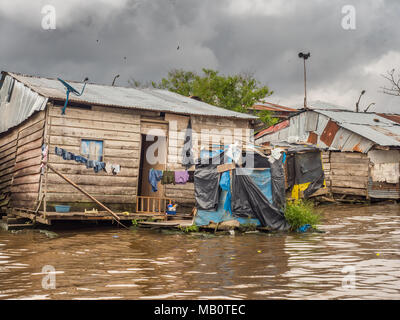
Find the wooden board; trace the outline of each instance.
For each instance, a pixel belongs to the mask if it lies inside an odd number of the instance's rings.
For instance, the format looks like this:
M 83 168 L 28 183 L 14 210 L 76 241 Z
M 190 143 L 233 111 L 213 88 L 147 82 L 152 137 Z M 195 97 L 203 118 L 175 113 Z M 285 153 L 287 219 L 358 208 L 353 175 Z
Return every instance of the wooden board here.
M 332 193 L 343 194 L 358 195 L 362 196 L 366 196 L 367 194 L 366 189 L 349 188 L 333 187 L 332 186 L 331 191 Z

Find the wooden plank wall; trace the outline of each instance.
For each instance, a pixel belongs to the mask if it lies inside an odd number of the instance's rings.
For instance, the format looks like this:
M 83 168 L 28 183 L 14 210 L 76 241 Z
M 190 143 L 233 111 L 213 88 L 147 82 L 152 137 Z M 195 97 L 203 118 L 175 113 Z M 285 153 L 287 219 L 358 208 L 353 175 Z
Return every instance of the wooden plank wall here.
M 18 127 L 0 137 L 0 197 L 4 197 L 5 194 L 11 194 L 10 206 L 18 207 L 31 209 L 35 207 L 38 196 L 40 177 L 41 151 L 41 147 L 43 143 L 43 139 L 45 120 L 45 110 L 37 113 Z
M 369 159 L 366 154 L 354 152 L 331 152 L 330 156 L 330 160 L 332 193 L 367 196 L 367 192 L 369 165 Z
M 322 156 L 322 162 L 325 178 L 326 185 L 330 190 L 331 184 L 331 172 L 330 155 L 330 151 L 323 151 L 321 152 Z
M 250 135 L 249 124 L 248 120 L 236 120 L 198 116 L 191 116 L 192 123 L 193 135 L 194 157 L 198 158 L 202 146 L 209 150 L 210 143 L 222 144 L 225 143 L 231 143 L 229 139 L 225 140 L 226 134 L 231 132 L 235 129 L 237 130 L 236 134 L 241 132 L 243 140 L 248 140 Z M 183 148 L 185 133 L 189 120 L 189 116 L 183 116 L 170 114 L 166 114 L 165 120 L 169 121 L 168 154 L 168 159 L 167 168 L 171 170 L 183 170 L 181 153 Z M 187 183 L 182 185 L 166 185 L 165 192 L 165 196 L 171 198 L 176 199 L 178 203 L 189 204 L 194 204 L 194 183 Z M 202 136 L 202 129 L 206 129 L 210 130 L 209 141 L 203 141 Z M 174 125 L 171 121 L 175 121 Z
M 61 110 L 59 106 L 51 106 L 47 123 L 49 135 L 49 162 L 58 170 L 94 196 L 100 201 L 109 204 L 135 204 L 136 200 L 140 151 L 140 116 L 131 110 L 108 108 L 93 106 L 91 110 L 68 107 L 64 116 L 61 115 Z M 67 161 L 56 155 L 54 149 L 58 146 L 76 154 L 80 154 L 81 146 L 81 139 L 103 140 L 103 150 L 104 154 L 103 161 L 121 165 L 121 172 L 117 175 L 109 174 L 103 171 L 95 173 L 93 169 L 87 169 L 85 165 L 72 161 Z M 47 188 L 47 202 L 80 202 L 85 203 L 90 202 L 87 197 L 79 192 L 55 174 L 49 170 Z

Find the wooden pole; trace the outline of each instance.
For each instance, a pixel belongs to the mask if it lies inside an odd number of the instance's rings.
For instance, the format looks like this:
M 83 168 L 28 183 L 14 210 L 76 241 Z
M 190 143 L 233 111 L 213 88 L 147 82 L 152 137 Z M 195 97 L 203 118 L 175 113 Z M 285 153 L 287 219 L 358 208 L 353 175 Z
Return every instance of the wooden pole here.
M 74 187 L 85 195 L 96 203 L 103 208 L 113 216 L 117 221 L 120 224 L 126 228 L 126 226 L 125 226 L 120 223 L 119 222 L 120 218 L 112 211 L 107 207 L 100 202 L 99 201 L 84 190 L 69 179 L 65 176 L 52 167 L 51 165 L 47 164 L 47 167 Z

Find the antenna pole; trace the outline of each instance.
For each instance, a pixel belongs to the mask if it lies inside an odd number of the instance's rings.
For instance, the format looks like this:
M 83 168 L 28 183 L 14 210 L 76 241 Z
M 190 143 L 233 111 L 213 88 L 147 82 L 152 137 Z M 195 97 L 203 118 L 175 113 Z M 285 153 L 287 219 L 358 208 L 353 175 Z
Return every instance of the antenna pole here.
M 64 106 L 62 110 L 62 113 L 60 114 L 65 115 L 65 112 L 68 102 L 70 91 L 71 90 L 67 89 L 66 96 L 66 100 Z
M 306 62 L 305 64 L 306 59 L 303 59 L 304 65 L 304 89 L 305 93 L 304 102 L 304 108 L 307 109 L 307 96 L 306 81 Z
M 308 53 L 304 53 L 300 52 L 298 55 L 298 57 L 303 59 L 304 73 L 304 109 L 307 109 L 307 93 L 306 76 L 306 61 L 310 56 L 310 52 Z

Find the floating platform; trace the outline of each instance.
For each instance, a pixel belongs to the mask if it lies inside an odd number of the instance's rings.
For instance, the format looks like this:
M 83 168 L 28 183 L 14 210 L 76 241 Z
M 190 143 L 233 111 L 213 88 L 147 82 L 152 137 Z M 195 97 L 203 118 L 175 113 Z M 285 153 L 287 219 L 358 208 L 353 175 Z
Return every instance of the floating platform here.
M 188 227 L 193 225 L 193 221 L 191 220 L 173 220 L 169 221 L 158 221 L 160 222 L 152 221 L 142 221 L 138 222 L 138 226 L 150 227 L 167 228 L 171 228 Z
M 50 225 L 52 224 L 52 221 L 65 221 L 70 220 L 76 221 L 99 220 L 108 220 L 110 221 L 115 219 L 111 214 L 106 211 L 90 212 L 81 212 L 83 211 L 62 213 L 56 212 L 45 212 L 41 211 L 35 212 L 34 210 L 30 210 L 21 208 L 14 208 L 11 213 L 16 216 L 29 219 L 43 224 Z M 145 219 L 162 220 L 166 220 L 166 214 L 154 214 L 132 213 L 122 213 L 114 212 L 119 217 L 121 221 L 125 221 Z

